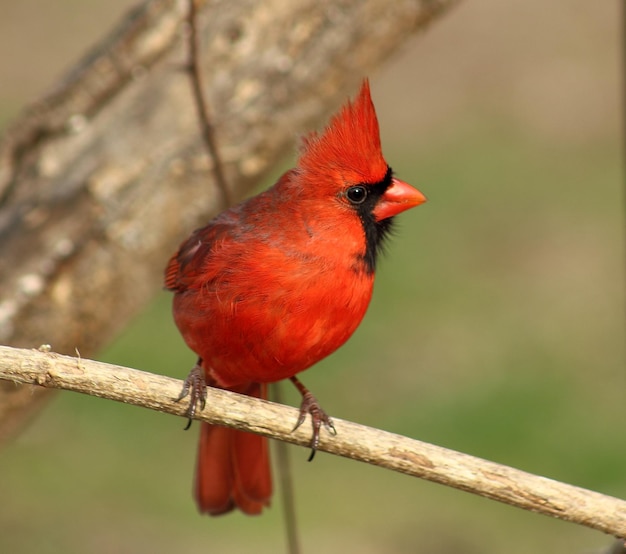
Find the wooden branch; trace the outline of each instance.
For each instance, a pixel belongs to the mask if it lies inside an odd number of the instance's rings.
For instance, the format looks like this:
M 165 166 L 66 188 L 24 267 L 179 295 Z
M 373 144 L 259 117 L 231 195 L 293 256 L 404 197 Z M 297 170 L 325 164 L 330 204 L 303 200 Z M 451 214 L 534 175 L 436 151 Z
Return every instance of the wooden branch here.
M 322 435 L 319 450 L 368 463 L 463 490 L 518 507 L 582 525 L 622 538 L 626 537 L 626 501 L 570 485 L 405 437 L 334 418 L 337 436 Z M 0 378 L 19 383 L 69 390 L 140 406 L 184 417 L 186 404 L 174 402 L 182 386 L 182 381 L 123 367 L 41 351 L 0 347 Z M 200 420 L 236 428 L 307 447 L 310 440 L 310 430 L 303 426 L 296 431 L 291 431 L 299 413 L 296 409 L 210 387 L 206 407 L 196 418 Z
M 136 8 L 45 97 L 34 104 L 8 128 L 0 143 L 0 343 L 25 347 L 49 341 L 57 352 L 72 354 L 75 348 L 90 357 L 108 343 L 148 302 L 162 285 L 163 266 L 178 244 L 194 228 L 206 223 L 222 202 L 212 162 L 206 158 L 189 80 L 188 2 L 176 0 L 150 0 Z M 194 0 L 194 37 L 203 77 L 202 91 L 211 107 L 211 125 L 218 140 L 224 175 L 234 199 L 253 188 L 293 146 L 294 136 L 316 126 L 354 90 L 356 85 L 410 36 L 430 23 L 459 0 L 344 0 L 340 3 L 272 0 Z M 0 440 L 17 431 L 46 391 L 34 392 L 0 382 Z

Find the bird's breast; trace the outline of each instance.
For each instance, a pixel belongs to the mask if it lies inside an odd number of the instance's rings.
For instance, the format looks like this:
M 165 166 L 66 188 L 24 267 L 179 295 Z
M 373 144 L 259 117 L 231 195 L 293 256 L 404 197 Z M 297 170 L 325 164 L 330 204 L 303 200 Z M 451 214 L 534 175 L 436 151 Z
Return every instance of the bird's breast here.
M 219 268 L 206 268 L 211 277 L 200 289 L 177 295 L 174 307 L 175 318 L 189 345 L 211 368 L 217 381 L 225 387 L 251 381 L 270 382 L 287 378 L 311 366 L 337 349 L 351 336 L 363 318 L 372 296 L 373 276 L 354 267 L 357 253 L 347 252 L 345 256 L 336 256 L 337 252 L 322 254 L 311 248 L 307 251 L 277 248 L 261 243 L 240 253 L 231 260 L 221 260 Z

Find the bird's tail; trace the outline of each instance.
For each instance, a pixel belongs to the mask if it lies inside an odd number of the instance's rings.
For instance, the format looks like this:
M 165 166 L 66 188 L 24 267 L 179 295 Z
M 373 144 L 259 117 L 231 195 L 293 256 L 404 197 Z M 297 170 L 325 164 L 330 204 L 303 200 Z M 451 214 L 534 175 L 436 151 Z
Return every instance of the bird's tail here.
M 198 452 L 194 495 L 200 512 L 215 515 L 224 514 L 236 508 L 249 515 L 260 514 L 263 508 L 269 505 L 272 492 L 272 483 L 270 465 L 268 440 L 264 437 L 229 428 L 202 423 Z M 246 390 L 236 391 L 259 398 L 267 398 L 267 384 L 253 383 Z

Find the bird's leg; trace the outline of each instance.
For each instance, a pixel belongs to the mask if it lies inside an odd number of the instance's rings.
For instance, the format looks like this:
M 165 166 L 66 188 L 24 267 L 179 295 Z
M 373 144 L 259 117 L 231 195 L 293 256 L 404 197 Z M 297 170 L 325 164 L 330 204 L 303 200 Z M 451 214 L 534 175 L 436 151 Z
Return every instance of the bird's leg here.
M 320 431 L 322 424 L 331 434 L 336 435 L 336 431 L 332 420 L 321 407 L 317 400 L 309 390 L 294 376 L 290 378 L 302 396 L 302 400 L 299 417 L 293 430 L 294 431 L 300 427 L 305 420 L 307 413 L 311 415 L 313 430 L 313 434 L 311 442 L 311 453 L 307 461 L 312 461 L 318 448 Z
M 190 402 L 185 414 L 188 418 L 188 422 L 184 430 L 189 430 L 199 404 L 201 411 L 205 408 L 207 395 L 205 371 L 202 366 L 202 358 L 198 358 L 196 363 L 186 378 L 180 394 L 174 401 L 178 402 L 190 395 Z

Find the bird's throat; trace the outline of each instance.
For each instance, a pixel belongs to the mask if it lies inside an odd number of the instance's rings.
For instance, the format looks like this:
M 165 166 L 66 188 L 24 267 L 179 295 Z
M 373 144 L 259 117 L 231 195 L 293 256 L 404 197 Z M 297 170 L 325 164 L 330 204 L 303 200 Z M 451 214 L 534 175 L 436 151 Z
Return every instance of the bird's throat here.
M 365 238 L 365 250 L 360 257 L 361 266 L 369 275 L 375 272 L 377 262 L 380 254 L 384 248 L 384 241 L 391 231 L 393 222 L 393 218 L 389 218 L 381 221 L 376 221 L 372 213 L 359 213 L 360 218 Z

